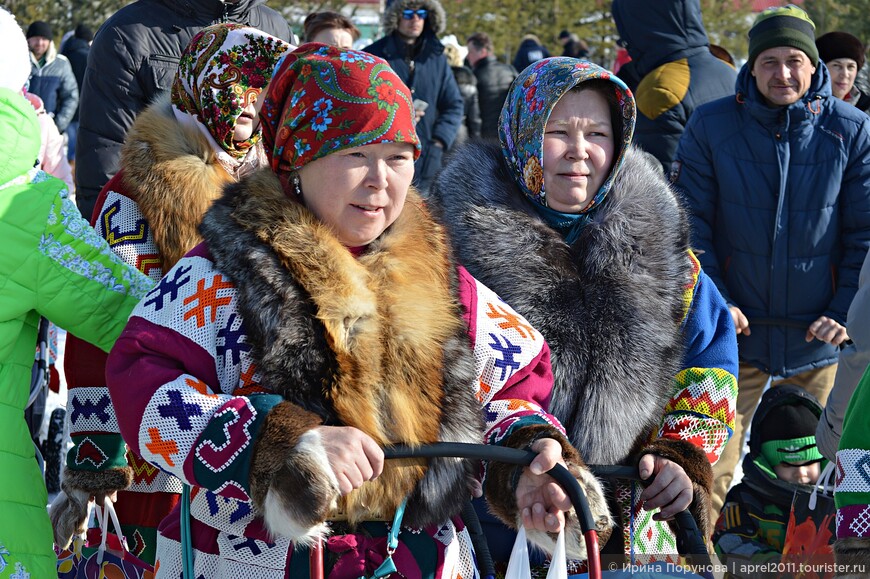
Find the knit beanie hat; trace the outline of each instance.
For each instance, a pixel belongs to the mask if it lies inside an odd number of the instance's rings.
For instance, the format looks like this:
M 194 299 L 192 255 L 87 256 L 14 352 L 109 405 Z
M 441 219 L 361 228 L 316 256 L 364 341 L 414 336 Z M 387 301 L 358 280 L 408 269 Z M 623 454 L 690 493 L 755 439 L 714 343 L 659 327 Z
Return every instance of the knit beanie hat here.
M 91 42 L 94 38 L 93 33 L 90 28 L 85 23 L 80 23 L 75 27 L 74 32 L 74 36 L 75 38 L 83 40 L 87 42 Z
M 834 31 L 825 34 L 816 39 L 816 44 L 821 60 L 828 62 L 840 58 L 848 58 L 855 61 L 859 70 L 863 67 L 865 60 L 865 47 L 858 38 L 846 32 Z
M 784 462 L 797 465 L 819 461 L 823 458 L 816 445 L 815 434 L 819 418 L 810 408 L 802 404 L 790 404 L 773 407 L 765 416 L 760 425 L 759 437 L 761 442 L 761 453 L 767 464 L 772 467 Z
M 414 125 L 414 113 L 410 91 L 385 60 L 368 53 L 315 43 L 307 43 L 283 57 L 276 67 L 260 116 L 262 124 L 263 142 L 273 171 L 294 172 L 309 162 L 338 151 L 370 144 L 406 142 L 414 146 L 414 160 L 419 157 L 421 147 Z
M 786 6 L 766 9 L 757 16 L 753 25 L 749 32 L 749 54 L 748 63 L 751 68 L 757 56 L 762 52 L 770 48 L 786 46 L 802 50 L 810 59 L 814 67 L 818 65 L 819 55 L 815 42 L 815 26 L 807 13 L 802 9 L 792 4 Z
M 28 39 L 32 37 L 42 37 L 50 39 L 53 39 L 53 31 L 51 25 L 44 21 L 35 21 L 29 25 L 26 35 Z
M 12 14 L 0 6 L 0 52 L 3 56 L 0 60 L 0 88 L 6 88 L 16 92 L 21 92 L 31 73 L 30 54 L 28 45 L 21 28 Z

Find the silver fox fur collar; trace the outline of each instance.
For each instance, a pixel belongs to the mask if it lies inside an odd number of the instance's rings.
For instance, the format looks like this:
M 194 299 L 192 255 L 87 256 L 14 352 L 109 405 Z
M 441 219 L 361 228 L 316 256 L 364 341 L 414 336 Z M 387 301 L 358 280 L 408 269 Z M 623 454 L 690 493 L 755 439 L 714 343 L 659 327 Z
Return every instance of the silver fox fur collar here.
M 560 419 L 584 460 L 590 464 L 628 463 L 658 428 L 683 353 L 681 323 L 684 315 L 683 292 L 691 277 L 686 216 L 658 167 L 641 151 L 631 147 L 609 194 L 572 247 L 542 221 L 515 183 L 496 144 L 472 143 L 457 151 L 432 188 L 430 202 L 450 233 L 457 257 L 468 270 L 526 318 L 546 337 L 552 352 L 555 386 L 550 410 Z

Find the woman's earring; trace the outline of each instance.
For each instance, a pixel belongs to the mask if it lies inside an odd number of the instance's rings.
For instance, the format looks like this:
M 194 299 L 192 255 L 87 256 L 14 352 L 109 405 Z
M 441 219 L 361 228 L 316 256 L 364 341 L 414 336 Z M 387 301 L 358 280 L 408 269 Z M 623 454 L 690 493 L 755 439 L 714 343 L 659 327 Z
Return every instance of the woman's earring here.
M 298 173 L 293 172 L 292 181 L 295 193 L 297 197 L 302 197 L 301 181 Z

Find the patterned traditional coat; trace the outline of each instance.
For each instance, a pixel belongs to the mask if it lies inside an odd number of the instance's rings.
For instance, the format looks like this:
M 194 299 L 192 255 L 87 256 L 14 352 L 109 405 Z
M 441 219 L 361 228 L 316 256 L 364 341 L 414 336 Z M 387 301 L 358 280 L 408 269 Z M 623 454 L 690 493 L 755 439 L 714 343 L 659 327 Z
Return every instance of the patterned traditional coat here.
M 172 113 L 169 97 L 165 95 L 138 117 L 129 134 L 122 157 L 123 169 L 110 180 L 97 199 L 93 226 L 118 256 L 156 281 L 201 239 L 196 229 L 207 208 L 219 195 L 224 184 L 232 180 L 202 133 L 192 127 L 180 127 Z M 128 452 L 119 432 L 114 410 L 105 381 L 105 353 L 71 335 L 68 341 L 65 368 L 69 390 L 67 407 L 73 447 L 68 454 L 64 480 L 64 488 L 108 491 L 129 488 L 119 494 L 117 509 L 132 552 L 147 561 L 154 562 L 157 526 L 176 504 L 183 485 L 177 479 L 144 461 L 135 452 Z
M 106 374 L 113 399 L 126 401 L 117 408 L 118 424 L 130 447 L 148 462 L 192 485 L 192 527 L 196 576 L 276 578 L 304 576 L 308 569 L 305 547 L 314 537 L 333 532 L 326 545 L 333 578 L 355 578 L 374 569 L 384 557 L 385 523 L 364 523 L 352 533 L 348 525 L 323 523 L 337 507 L 352 522 L 390 516 L 402 498 L 410 497 L 395 561 L 404 576 L 473 577 L 473 556 L 468 534 L 456 515 L 479 469 L 465 460 L 387 463 L 383 475 L 341 498 L 316 426 L 357 426 L 381 444 L 451 441 L 492 443 L 521 448 L 543 435 L 561 439 L 568 463 L 589 491 L 603 530 L 607 527 L 603 493 L 563 435 L 559 422 L 546 412 L 552 383 L 548 349 L 540 333 L 450 259 L 444 234 L 412 192 L 398 221 L 356 258 L 307 209 L 286 197 L 272 172 L 261 170 L 231 187 L 206 215 L 202 227 L 205 242 L 178 262 L 138 306 L 110 356 Z M 487 465 L 485 491 L 499 516 L 515 525 L 518 518 L 513 497 L 514 467 Z M 161 524 L 158 542 L 158 576 L 177 577 L 181 568 L 178 508 Z M 583 554 L 576 524 L 568 534 L 570 550 Z M 532 540 L 549 550 L 552 538 L 532 532 Z
M 447 225 L 458 257 L 475 277 L 482 280 L 543 333 L 552 350 L 555 381 L 551 411 L 561 420 L 584 460 L 591 464 L 636 464 L 640 452 L 655 452 L 680 464 L 692 480 L 695 494 L 692 508 L 701 529 L 709 531 L 709 492 L 711 469 L 730 437 L 735 412 L 737 359 L 735 335 L 730 316 L 720 295 L 688 249 L 685 216 L 659 169 L 640 151 L 630 147 L 606 198 L 572 245 L 542 220 L 516 184 L 500 149 L 492 145 L 471 144 L 442 172 L 431 191 L 431 199 Z M 644 511 L 638 498 L 643 488 L 619 484 L 615 487 L 626 555 L 675 560 L 676 540 L 666 525 L 652 520 L 653 512 Z

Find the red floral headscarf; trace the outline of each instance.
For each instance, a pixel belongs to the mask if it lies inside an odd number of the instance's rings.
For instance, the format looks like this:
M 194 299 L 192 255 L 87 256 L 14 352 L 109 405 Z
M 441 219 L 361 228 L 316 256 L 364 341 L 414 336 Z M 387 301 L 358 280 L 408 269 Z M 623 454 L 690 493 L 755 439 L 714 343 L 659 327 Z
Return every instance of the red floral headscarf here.
M 295 171 L 309 162 L 340 150 L 376 143 L 406 142 L 415 146 L 414 158 L 419 157 L 421 146 L 413 125 L 414 114 L 410 91 L 385 61 L 367 53 L 309 42 L 283 57 L 277 66 L 260 114 L 265 149 L 273 171 Z
M 182 55 L 171 93 L 172 104 L 179 111 L 196 119 L 208 132 L 220 148 L 235 159 L 242 159 L 261 136 L 256 131 L 247 141 L 233 142 L 233 133 L 244 108 L 258 97 L 269 81 L 277 60 L 292 46 L 257 29 L 238 24 L 222 23 L 203 28 L 192 40 Z

